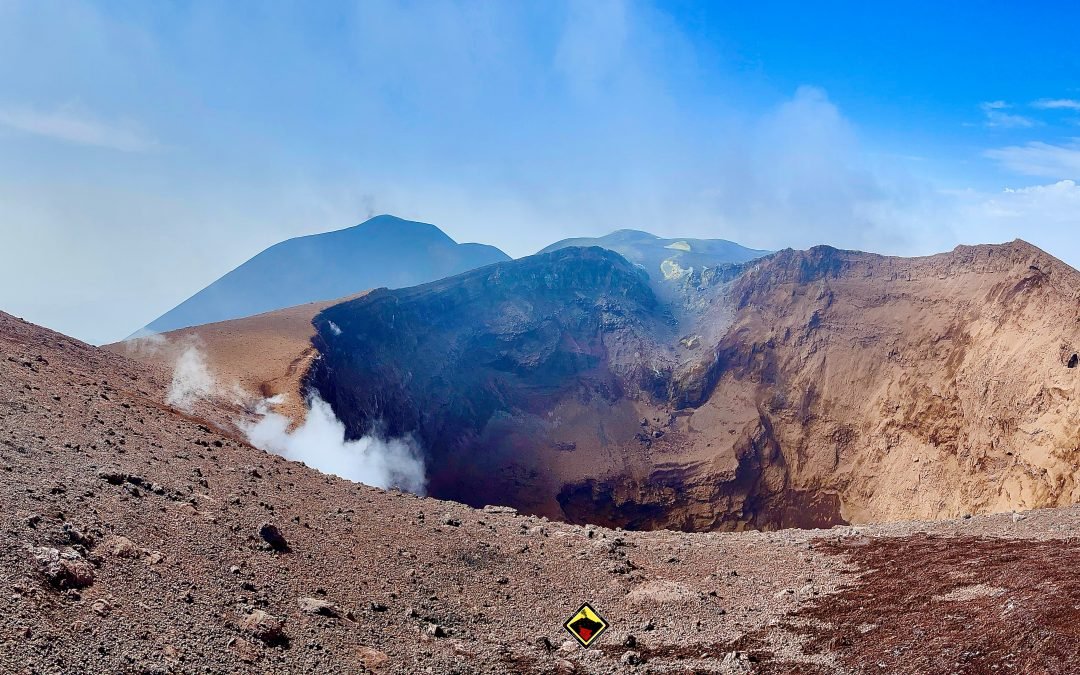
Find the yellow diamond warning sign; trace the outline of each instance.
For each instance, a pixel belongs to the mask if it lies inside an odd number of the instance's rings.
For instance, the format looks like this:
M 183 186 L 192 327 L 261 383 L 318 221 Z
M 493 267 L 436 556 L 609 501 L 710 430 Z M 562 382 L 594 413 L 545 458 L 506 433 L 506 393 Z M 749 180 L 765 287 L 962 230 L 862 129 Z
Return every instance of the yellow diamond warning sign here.
M 586 603 L 564 623 L 564 628 L 585 648 L 589 647 L 608 627 L 608 623 L 593 609 L 589 603 Z

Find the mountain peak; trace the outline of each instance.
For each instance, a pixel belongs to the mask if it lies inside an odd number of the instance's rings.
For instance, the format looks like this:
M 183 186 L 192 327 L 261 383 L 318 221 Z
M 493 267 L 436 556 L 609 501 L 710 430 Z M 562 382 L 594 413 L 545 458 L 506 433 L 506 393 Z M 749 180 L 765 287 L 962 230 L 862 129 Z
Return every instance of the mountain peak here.
M 397 288 L 421 284 L 511 258 L 495 247 L 472 244 L 459 244 L 434 225 L 383 214 L 346 229 L 293 238 L 269 247 L 149 324 L 145 330 L 159 332 L 247 316 L 310 302 L 338 298 L 376 287 Z

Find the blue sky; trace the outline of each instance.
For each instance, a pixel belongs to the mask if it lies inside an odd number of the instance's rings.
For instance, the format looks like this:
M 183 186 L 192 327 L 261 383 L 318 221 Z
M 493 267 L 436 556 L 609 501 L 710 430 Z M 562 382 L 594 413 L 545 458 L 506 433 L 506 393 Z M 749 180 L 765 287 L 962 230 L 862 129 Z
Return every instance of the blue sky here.
M 276 2 L 0 2 L 0 308 L 92 342 L 118 340 L 267 246 L 287 237 L 349 226 L 382 211 L 435 223 L 459 240 L 492 243 L 518 257 L 559 239 L 632 227 L 668 236 L 723 237 L 757 248 L 805 247 L 820 243 L 892 254 L 927 254 L 963 244 L 1024 238 L 1080 266 L 1080 49 L 1074 44 L 1080 6 L 1070 3 L 923 3 L 687 2 Z

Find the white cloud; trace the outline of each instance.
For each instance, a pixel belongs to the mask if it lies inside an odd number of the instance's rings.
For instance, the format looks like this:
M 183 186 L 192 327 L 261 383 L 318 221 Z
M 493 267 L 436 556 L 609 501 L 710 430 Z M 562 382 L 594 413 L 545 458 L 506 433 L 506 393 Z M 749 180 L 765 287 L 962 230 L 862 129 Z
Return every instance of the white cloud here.
M 85 112 L 64 108 L 48 111 L 25 106 L 2 106 L 0 110 L 0 125 L 16 131 L 60 141 L 81 145 L 101 147 L 126 152 L 149 152 L 159 147 L 158 142 L 146 136 L 134 125 L 129 122 L 106 123 Z
M 630 30 L 625 3 L 618 0 L 593 0 L 585 3 L 573 3 L 568 7 L 569 11 L 562 35 L 555 52 L 554 64 L 568 79 L 573 87 L 580 92 L 588 89 L 617 72 L 626 53 L 626 44 Z
M 1054 178 L 1080 178 L 1080 138 L 1073 138 L 1069 142 L 1057 145 L 1036 140 L 1020 146 L 1010 146 L 987 150 L 983 155 L 997 161 L 1009 170 L 1026 175 Z
M 985 126 L 993 128 L 1030 128 L 1040 123 L 1030 118 L 1015 114 L 1003 112 L 1012 106 L 1004 101 L 999 100 L 980 103 L 980 108 L 984 113 L 986 118 L 984 122 Z
M 706 217 L 716 233 L 718 219 L 733 239 L 760 248 L 807 247 L 823 243 L 841 247 L 896 253 L 921 253 L 950 243 L 949 229 L 927 216 L 938 209 L 939 194 L 929 184 L 916 179 L 894 161 L 880 161 L 864 152 L 857 131 L 822 89 L 806 86 L 798 88 L 794 96 L 745 128 L 727 130 L 735 146 L 722 149 L 717 159 L 718 175 L 710 176 Z M 704 235 L 703 228 L 692 234 Z
M 1080 111 L 1080 100 L 1070 99 L 1041 99 L 1032 103 L 1032 106 L 1039 109 L 1059 109 Z

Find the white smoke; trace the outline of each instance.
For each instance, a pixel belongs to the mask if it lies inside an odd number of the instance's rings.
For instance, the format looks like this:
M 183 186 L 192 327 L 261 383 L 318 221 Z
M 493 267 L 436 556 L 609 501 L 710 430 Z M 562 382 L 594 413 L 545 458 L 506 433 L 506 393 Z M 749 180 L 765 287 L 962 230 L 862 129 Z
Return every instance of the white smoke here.
M 159 333 L 147 331 L 141 328 L 136 335 L 127 339 L 122 343 L 128 355 L 134 358 L 142 358 L 156 356 L 168 345 L 168 341 L 166 337 Z
M 188 411 L 197 400 L 208 397 L 213 393 L 215 386 L 214 380 L 209 371 L 202 351 L 196 345 L 188 345 L 178 358 L 176 362 L 170 387 L 166 399 L 166 403 Z
M 328 321 L 329 328 L 335 336 L 340 336 L 342 333 L 342 331 L 338 325 L 332 321 Z
M 336 416 L 331 407 L 316 394 L 309 399 L 304 423 L 290 432 L 291 419 L 272 411 L 272 407 L 283 402 L 283 395 L 258 400 L 235 383 L 230 390 L 214 380 L 197 336 L 172 341 L 160 334 L 139 335 L 125 343 L 130 355 L 152 356 L 177 354 L 166 402 L 182 410 L 191 410 L 196 401 L 215 399 L 241 406 L 259 418 L 256 422 L 238 420 L 236 424 L 255 447 L 305 464 L 320 471 L 379 488 L 396 488 L 423 495 L 426 487 L 425 468 L 420 447 L 412 436 L 384 439 L 373 433 L 354 441 L 345 440 L 345 426 Z M 331 331 L 340 335 L 340 328 L 331 323 Z
M 330 405 L 315 394 L 310 398 L 305 422 L 293 431 L 289 431 L 290 420 L 284 416 L 270 411 L 265 404 L 262 408 L 263 417 L 257 423 L 241 425 L 251 444 L 263 450 L 275 453 L 292 460 L 300 461 L 323 472 L 337 475 L 350 480 L 381 488 L 395 487 L 418 494 L 424 494 L 426 484 L 424 464 L 419 446 L 413 437 L 384 439 L 372 434 L 351 442 L 345 438 L 345 426 L 335 415 Z

